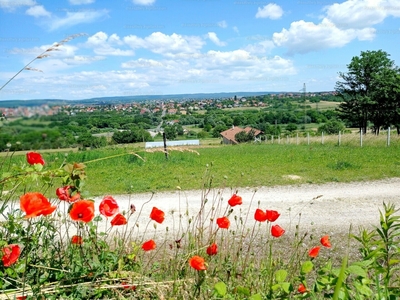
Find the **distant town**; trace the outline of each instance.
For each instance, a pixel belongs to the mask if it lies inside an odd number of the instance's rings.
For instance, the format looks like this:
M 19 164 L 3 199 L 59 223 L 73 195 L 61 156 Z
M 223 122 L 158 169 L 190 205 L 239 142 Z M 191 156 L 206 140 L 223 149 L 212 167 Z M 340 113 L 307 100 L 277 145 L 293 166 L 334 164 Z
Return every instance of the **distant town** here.
M 138 111 L 142 114 L 149 113 L 156 113 L 164 110 L 168 114 L 180 114 L 184 115 L 191 111 L 199 111 L 209 109 L 225 109 L 243 107 L 251 107 L 258 108 L 268 106 L 267 100 L 277 99 L 278 100 L 286 99 L 291 100 L 313 99 L 312 102 L 325 101 L 335 101 L 336 92 L 332 91 L 327 92 L 305 93 L 300 92 L 296 93 L 273 93 L 264 95 L 252 96 L 243 96 L 238 94 L 230 97 L 206 98 L 184 98 L 180 99 L 174 98 L 168 99 L 155 99 L 138 101 L 134 99 L 129 100 L 126 96 L 122 102 L 120 97 L 116 97 L 114 102 L 110 97 L 105 101 L 101 101 L 102 98 L 98 98 L 92 103 L 88 100 L 76 100 L 72 101 L 60 100 L 32 100 L 33 104 L 29 100 L 21 101 L 0 101 L 0 115 L 5 118 L 25 117 L 28 118 L 35 116 L 50 116 L 62 112 L 73 114 L 80 112 L 109 111 L 124 111 L 129 112 Z

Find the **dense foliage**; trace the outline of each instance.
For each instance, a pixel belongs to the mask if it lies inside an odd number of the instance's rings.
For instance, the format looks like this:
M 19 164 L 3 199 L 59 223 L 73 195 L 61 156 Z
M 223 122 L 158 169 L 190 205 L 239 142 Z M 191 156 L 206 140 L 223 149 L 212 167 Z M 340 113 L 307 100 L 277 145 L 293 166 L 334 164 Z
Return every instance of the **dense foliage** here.
M 336 91 L 343 102 L 339 104 L 339 115 L 343 120 L 347 121 L 348 125 L 357 127 L 366 134 L 369 123 L 372 123 L 372 129 L 377 135 L 382 127 L 387 127 L 394 124 L 400 134 L 400 68 L 395 65 L 393 61 L 389 59 L 389 54 L 381 50 L 377 51 L 364 51 L 358 56 L 353 57 L 349 65 L 347 73 L 340 72 L 339 77 L 343 80 L 336 83 Z

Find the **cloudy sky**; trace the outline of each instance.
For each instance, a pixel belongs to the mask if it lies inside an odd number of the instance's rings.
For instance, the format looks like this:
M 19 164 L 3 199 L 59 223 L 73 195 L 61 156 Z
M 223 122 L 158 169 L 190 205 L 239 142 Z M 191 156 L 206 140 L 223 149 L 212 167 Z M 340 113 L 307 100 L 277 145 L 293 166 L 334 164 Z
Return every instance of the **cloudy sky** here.
M 0 91 L 0 100 L 53 98 L 62 99 L 80 99 L 93 97 L 214 92 L 259 91 L 300 91 L 305 83 L 309 92 L 334 90 L 338 72 L 347 70 L 346 66 L 353 56 L 358 56 L 362 51 L 383 49 L 400 66 L 400 0 L 349 0 L 345 1 L 315 0 L 254 1 L 206 0 L 0 0 L 0 87 L 31 60 L 47 51 L 30 65 L 31 70 L 24 70 L 13 81 Z

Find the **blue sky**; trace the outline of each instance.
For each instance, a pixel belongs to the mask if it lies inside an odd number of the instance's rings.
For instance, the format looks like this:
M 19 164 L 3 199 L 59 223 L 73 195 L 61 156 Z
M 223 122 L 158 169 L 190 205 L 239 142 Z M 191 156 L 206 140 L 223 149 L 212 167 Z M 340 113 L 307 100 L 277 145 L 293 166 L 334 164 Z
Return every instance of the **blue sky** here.
M 245 1 L 215 0 L 41 0 L 0 0 L 0 86 L 30 61 L 51 47 L 56 50 L 46 52 L 46 57 L 34 61 L 29 67 L 37 70 L 24 70 L 0 92 L 0 100 L 52 98 L 61 99 L 79 99 L 96 97 L 158 94 L 162 95 L 188 93 L 249 91 L 300 91 L 305 83 L 309 92 L 333 90 L 340 71 L 345 72 L 352 57 L 360 55 L 361 51 L 383 49 L 400 66 L 400 0 L 350 0 L 337 2 L 326 0 Z M 74 37 L 67 41 L 56 43 Z

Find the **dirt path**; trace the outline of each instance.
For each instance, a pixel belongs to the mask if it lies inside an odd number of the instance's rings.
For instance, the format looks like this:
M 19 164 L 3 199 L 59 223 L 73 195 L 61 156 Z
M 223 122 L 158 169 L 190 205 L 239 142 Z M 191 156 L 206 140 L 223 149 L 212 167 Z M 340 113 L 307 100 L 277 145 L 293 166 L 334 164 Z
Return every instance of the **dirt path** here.
M 238 188 L 238 193 L 243 199 L 243 205 L 234 207 L 232 217 L 240 214 L 241 208 L 243 217 L 249 208 L 249 227 L 254 223 L 253 215 L 259 200 L 261 209 L 271 209 L 279 211 L 281 215 L 276 223 L 282 226 L 288 231 L 294 230 L 300 219 L 300 228 L 323 230 L 329 233 L 348 231 L 351 223 L 355 229 L 361 225 L 366 226 L 377 225 L 379 221 L 379 209 L 383 209 L 382 202 L 393 203 L 400 209 L 400 178 L 391 178 L 386 180 L 346 183 L 331 183 L 319 185 L 311 184 L 272 187 L 252 188 Z M 165 230 L 167 226 L 171 228 L 176 224 L 180 211 L 183 215 L 188 208 L 189 216 L 194 216 L 199 210 L 202 197 L 202 191 L 178 191 L 164 193 L 146 194 L 121 195 L 113 196 L 118 202 L 121 208 L 127 210 L 132 203 L 136 206 L 137 211 L 131 218 L 133 224 L 138 223 L 140 228 L 144 228 L 148 222 L 148 217 L 153 206 L 166 211 L 165 223 L 157 226 L 157 230 Z M 229 189 L 223 190 L 213 190 L 207 196 L 207 210 L 211 209 L 213 202 L 218 212 L 215 216 L 222 216 L 227 206 L 227 201 L 234 192 Z M 143 206 L 140 216 L 139 212 L 143 204 L 150 199 L 152 200 Z M 101 201 L 100 197 L 95 199 L 97 204 Z M 222 203 L 220 207 L 216 206 L 218 202 Z

